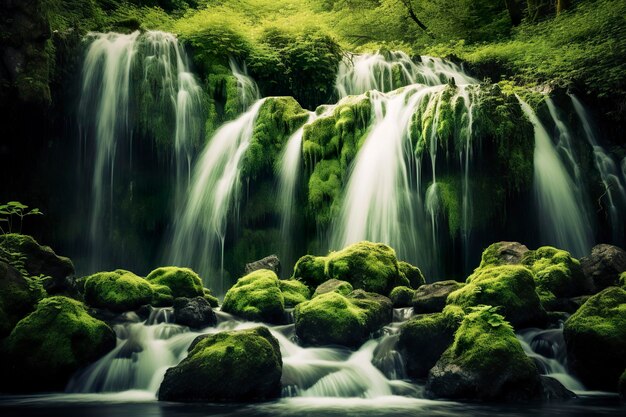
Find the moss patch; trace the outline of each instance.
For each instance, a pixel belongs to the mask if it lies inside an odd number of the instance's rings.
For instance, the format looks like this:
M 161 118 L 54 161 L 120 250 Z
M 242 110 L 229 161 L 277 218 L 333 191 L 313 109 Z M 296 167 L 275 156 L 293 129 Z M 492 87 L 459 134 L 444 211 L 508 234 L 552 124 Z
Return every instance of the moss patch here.
M 197 273 L 190 269 L 172 266 L 162 267 L 153 270 L 145 279 L 155 285 L 162 285 L 168 287 L 171 291 L 172 296 L 175 298 L 182 297 L 191 298 L 204 295 L 204 290 L 201 279 Z
M 260 321 L 272 323 L 282 323 L 284 320 L 284 315 L 285 299 L 281 291 L 279 280 L 275 273 L 270 270 L 261 269 L 253 272 L 239 279 L 235 285 L 229 289 L 225 296 L 221 310 L 252 321 Z
M 310 299 L 310 291 L 308 287 L 300 281 L 294 280 L 279 280 L 279 286 L 284 298 L 285 302 L 285 307 L 294 307 L 298 304 L 307 300 Z
M 116 270 L 109 272 L 103 272 L 97 273 L 86 278 L 85 283 L 85 302 L 91 306 L 99 308 L 104 308 L 119 312 L 133 310 L 143 305 L 151 303 L 154 293 L 153 287 L 150 282 L 138 276 L 131 272 L 123 270 Z
M 415 292 L 413 289 L 405 286 L 399 286 L 394 288 L 391 292 L 389 296 L 393 304 L 394 308 L 407 307 L 412 306 L 412 302 Z

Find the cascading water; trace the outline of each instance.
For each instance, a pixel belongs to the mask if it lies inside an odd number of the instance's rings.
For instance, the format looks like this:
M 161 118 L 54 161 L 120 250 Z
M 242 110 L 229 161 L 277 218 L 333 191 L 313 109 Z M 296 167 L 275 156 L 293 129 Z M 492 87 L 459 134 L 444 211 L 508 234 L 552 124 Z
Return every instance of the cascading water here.
M 254 124 L 264 100 L 259 100 L 238 118 L 223 125 L 210 140 L 195 166 L 188 197 L 185 204 L 178 212 L 174 221 L 174 232 L 169 254 L 169 262 L 180 265 L 189 265 L 207 280 L 213 274 L 222 274 L 219 283 L 214 280 L 205 283 L 219 295 L 225 292 L 223 276 L 224 248 L 228 216 L 237 204 L 241 187 L 240 180 L 241 162 L 250 143 L 254 128 Z M 216 259 L 220 259 L 220 271 L 215 271 Z
M 194 145 L 200 142 L 202 135 L 202 90 L 189 70 L 186 57 L 175 36 L 164 32 L 150 31 L 141 34 L 137 31 L 128 35 L 113 33 L 90 33 L 87 38 L 89 44 L 83 68 L 82 88 L 79 113 L 81 142 L 86 157 L 88 149 L 93 149 L 94 158 L 90 200 L 90 245 L 91 271 L 104 267 L 104 255 L 109 235 L 106 231 L 112 231 L 115 183 L 116 164 L 128 146 L 128 154 L 122 162 L 132 171 L 133 137 L 140 134 L 150 137 L 156 142 L 163 141 L 172 142 L 174 150 L 173 157 L 176 176 L 176 194 L 179 198 L 188 181 Z M 128 185 L 132 196 L 132 179 Z
M 583 256 L 589 252 L 593 241 L 593 235 L 585 214 L 584 201 L 576 193 L 576 187 L 557 151 L 551 137 L 535 113 L 528 104 L 518 98 L 524 112 L 533 125 L 535 132 L 534 171 L 534 188 L 537 201 L 540 230 L 543 242 L 568 250 L 575 256 Z
M 241 69 L 235 61 L 235 60 L 231 58 L 229 64 L 232 74 L 236 78 L 240 102 L 244 110 L 248 108 L 251 104 L 260 99 L 260 92 L 258 87 L 254 80 L 248 75 L 245 61 Z

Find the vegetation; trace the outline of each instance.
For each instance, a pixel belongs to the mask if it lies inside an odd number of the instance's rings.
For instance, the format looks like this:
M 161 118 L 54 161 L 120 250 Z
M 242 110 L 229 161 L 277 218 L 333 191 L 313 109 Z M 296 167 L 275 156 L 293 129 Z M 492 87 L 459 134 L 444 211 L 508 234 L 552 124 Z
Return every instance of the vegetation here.
M 239 279 L 235 285 L 229 289 L 225 296 L 222 306 L 222 310 L 251 321 L 259 321 L 271 323 L 282 323 L 284 319 L 285 298 L 281 290 L 279 279 L 273 271 L 262 269 L 253 272 Z
M 136 309 L 143 305 L 150 304 L 153 298 L 154 292 L 153 287 L 150 282 L 138 276 L 131 272 L 123 270 L 116 270 L 109 272 L 102 272 L 91 275 L 85 279 L 84 289 L 85 299 L 86 303 L 94 307 L 110 309 L 110 310 L 122 312 Z
M 165 286 L 170 289 L 171 295 L 175 298 L 181 297 L 192 298 L 198 296 L 204 296 L 204 290 L 201 278 L 192 270 L 188 268 L 183 268 L 171 266 L 158 268 L 151 272 L 145 279 L 155 285 Z

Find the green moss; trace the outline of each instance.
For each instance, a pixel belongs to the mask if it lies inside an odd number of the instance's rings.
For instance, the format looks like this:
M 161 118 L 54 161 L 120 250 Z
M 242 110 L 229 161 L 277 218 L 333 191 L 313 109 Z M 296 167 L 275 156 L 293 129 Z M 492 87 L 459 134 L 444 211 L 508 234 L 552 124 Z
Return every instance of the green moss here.
M 342 295 L 346 296 L 353 291 L 353 286 L 348 282 L 335 279 L 329 279 L 318 286 L 313 294 L 313 298 L 325 293 L 332 292 L 336 292 Z
M 412 302 L 415 292 L 413 289 L 405 286 L 399 286 L 394 288 L 391 292 L 389 296 L 395 308 L 402 307 L 407 307 L 412 306 Z
M 408 281 L 411 287 L 415 289 L 425 284 L 425 279 L 420 269 L 404 261 L 399 261 L 398 266 L 400 274 L 404 276 Z
M 225 296 L 222 306 L 222 311 L 230 313 L 251 321 L 260 321 L 272 323 L 281 323 L 284 319 L 284 315 L 285 299 L 281 291 L 279 280 L 275 273 L 269 270 L 262 269 L 253 272 L 239 279 L 235 285 L 229 289 Z
M 626 309 L 626 290 L 618 287 L 610 287 L 588 299 L 564 324 L 564 337 L 567 344 L 569 364 L 588 389 L 597 389 L 615 391 L 621 371 L 626 367 Z
M 619 286 L 620 286 L 625 289 L 626 289 L 626 271 L 622 273 L 621 273 L 619 277 L 618 282 Z
M 126 311 L 135 309 L 152 301 L 154 292 L 151 283 L 144 279 L 128 271 L 122 270 L 97 273 L 86 278 L 85 283 L 85 302 L 93 307 L 109 309 L 115 311 Z
M 333 159 L 331 160 L 323 160 L 316 164 L 308 183 L 308 208 L 319 226 L 328 225 L 336 216 L 340 209 L 340 197 L 343 184 L 341 167 L 338 160 Z
M 218 298 L 213 295 L 210 290 L 205 288 L 204 291 L 204 295 L 203 297 L 208 301 L 212 308 L 215 308 L 219 306 L 219 302 Z
M 294 280 L 279 280 L 279 286 L 284 298 L 285 302 L 285 307 L 294 307 L 298 304 L 302 302 L 307 301 L 310 297 L 310 291 L 308 287 L 300 281 Z
M 400 273 L 395 251 L 387 245 L 363 241 L 349 246 L 340 251 L 332 252 L 327 257 L 315 257 L 308 255 L 301 258 L 295 265 L 293 277 L 304 282 L 310 287 L 316 287 L 324 281 L 333 278 L 349 282 L 354 288 L 382 294 L 388 294 L 395 287 L 399 285 L 408 285 L 408 279 Z
M 447 304 L 457 305 L 461 307 L 467 312 L 479 305 L 492 305 L 502 308 L 503 315 L 516 327 L 540 324 L 545 320 L 545 312 L 535 291 L 535 284 L 532 272 L 528 269 L 519 265 L 504 265 L 496 267 L 477 269 L 467 280 L 467 285 L 451 293 L 447 299 Z
M 156 307 L 164 307 L 173 305 L 174 298 L 172 294 L 172 290 L 168 286 L 162 285 L 153 285 L 152 287 L 153 291 L 153 295 L 152 300 L 150 304 Z
M 204 295 L 204 290 L 201 279 L 197 273 L 190 269 L 172 266 L 162 267 L 153 270 L 145 279 L 154 285 L 160 285 L 168 287 L 171 291 L 171 295 L 175 298 L 182 297 L 191 298 Z
M 49 276 L 55 279 L 61 280 L 74 273 L 74 266 L 69 258 L 59 256 L 48 246 L 40 245 L 32 236 L 16 233 L 5 234 L 0 236 L 0 260 L 6 262 L 15 268 L 25 277 L 30 277 Z
M 16 269 L 4 262 L 0 262 L 0 340 L 8 335 L 20 319 L 33 311 L 35 305 L 39 300 L 39 294 L 33 292 L 27 280 L 21 276 Z
M 265 327 L 259 327 L 252 329 L 222 332 L 205 336 L 191 348 L 188 356 L 178 366 L 168 369 L 158 394 L 160 400 L 185 401 L 236 402 L 261 400 L 279 396 L 281 387 L 282 361 L 278 342 Z
M 543 304 L 547 307 L 557 298 L 571 297 L 583 294 L 586 288 L 585 278 L 579 261 L 571 256 L 569 252 L 546 246 L 533 251 L 529 251 L 525 253 L 522 259 L 522 264 L 526 266 L 533 272 L 536 283 L 536 287 Z
M 104 323 L 88 315 L 83 303 L 61 296 L 56 296 L 42 300 L 37 306 L 36 310 L 18 323 L 7 339 L 5 345 L 5 352 L 8 357 L 8 371 L 15 376 L 10 383 L 15 385 L 10 390 L 56 390 L 63 389 L 72 373 L 103 355 L 115 346 L 115 336 L 111 328 Z

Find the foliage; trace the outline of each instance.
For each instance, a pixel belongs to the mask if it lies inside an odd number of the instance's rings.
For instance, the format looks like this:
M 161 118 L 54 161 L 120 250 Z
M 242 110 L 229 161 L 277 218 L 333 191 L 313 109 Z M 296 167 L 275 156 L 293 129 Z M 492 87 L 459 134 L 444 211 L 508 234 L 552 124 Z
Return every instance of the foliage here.
M 33 208 L 28 211 L 28 206 L 23 204 L 18 201 L 9 201 L 8 203 L 0 205 L 0 232 L 3 234 L 8 234 L 12 233 L 15 219 L 19 218 L 19 229 L 18 233 L 21 233 L 23 224 L 24 217 L 36 215 L 44 215 L 38 208 Z M 1 225 L 6 222 L 6 231 Z

